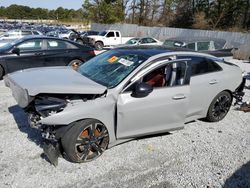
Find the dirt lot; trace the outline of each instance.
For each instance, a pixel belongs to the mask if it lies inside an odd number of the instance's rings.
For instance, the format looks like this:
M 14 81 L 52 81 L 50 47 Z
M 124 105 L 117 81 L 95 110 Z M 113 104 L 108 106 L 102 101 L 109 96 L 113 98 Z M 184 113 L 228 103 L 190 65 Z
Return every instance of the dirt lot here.
M 0 83 L 0 188 L 11 187 L 104 187 L 155 187 L 164 188 L 185 187 L 195 187 L 199 188 L 206 187 L 245 188 L 250 187 L 250 113 L 235 111 L 233 106 L 226 119 L 218 123 L 207 123 L 200 121 L 193 122 L 186 125 L 185 129 L 160 136 L 131 141 L 127 143 L 114 147 L 108 150 L 99 158 L 92 162 L 84 164 L 73 164 L 61 158 L 59 160 L 59 164 L 56 168 L 48 163 L 42 155 L 41 140 L 38 132 L 29 128 L 24 113 L 16 104 L 11 95 L 10 90 L 5 87 L 2 81 Z M 250 63 L 245 63 L 235 62 L 241 66 L 243 70 L 250 72 Z M 250 100 L 250 90 L 247 90 L 245 100 Z M 246 84 L 250 86 L 250 81 Z

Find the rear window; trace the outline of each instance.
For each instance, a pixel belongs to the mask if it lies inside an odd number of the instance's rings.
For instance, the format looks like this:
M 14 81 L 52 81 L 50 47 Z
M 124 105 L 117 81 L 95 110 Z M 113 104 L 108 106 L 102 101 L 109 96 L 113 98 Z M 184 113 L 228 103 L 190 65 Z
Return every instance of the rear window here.
M 197 42 L 197 49 L 198 51 L 209 50 L 210 41 L 209 43 L 209 41 L 207 42 Z

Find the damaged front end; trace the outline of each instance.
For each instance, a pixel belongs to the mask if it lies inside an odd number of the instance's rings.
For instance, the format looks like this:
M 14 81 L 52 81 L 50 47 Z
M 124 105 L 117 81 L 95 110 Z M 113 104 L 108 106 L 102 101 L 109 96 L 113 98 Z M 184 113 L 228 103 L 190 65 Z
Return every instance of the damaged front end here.
M 44 95 L 36 96 L 32 102 L 24 109 L 28 116 L 28 121 L 31 128 L 34 128 L 39 130 L 44 141 L 43 145 L 43 149 L 45 154 L 50 162 L 55 166 L 58 164 L 58 158 L 63 152 L 61 145 L 61 137 L 72 127 L 69 125 L 56 125 L 58 126 L 50 125 L 45 125 L 41 123 L 42 119 L 52 116 L 61 112 L 68 106 L 66 105 L 72 105 L 76 101 L 81 102 L 85 102 L 89 100 L 92 100 L 103 95 L 89 95 L 91 94 L 85 95 L 64 95 Z
M 242 82 L 241 83 L 235 91 L 234 93 L 233 91 L 233 96 L 235 99 L 234 107 L 236 105 L 241 105 L 243 102 L 243 98 L 245 94 L 244 90 L 246 82 L 246 78 L 243 74 Z

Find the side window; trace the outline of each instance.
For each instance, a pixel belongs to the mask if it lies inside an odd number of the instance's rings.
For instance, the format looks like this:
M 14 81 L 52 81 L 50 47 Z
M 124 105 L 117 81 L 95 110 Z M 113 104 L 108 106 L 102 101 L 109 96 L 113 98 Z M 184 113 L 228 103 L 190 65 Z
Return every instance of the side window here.
M 119 32 L 116 32 L 116 37 L 120 37 Z
M 115 37 L 115 36 L 114 32 L 109 32 L 107 35 L 107 37 Z
M 39 35 L 40 34 L 36 31 L 33 31 L 34 36 L 35 35 Z
M 222 69 L 218 64 L 213 61 L 209 59 L 196 57 L 192 57 L 191 63 L 192 71 L 192 76 L 204 74 L 218 71 L 222 70 Z
M 214 41 L 214 44 L 215 50 L 223 49 L 223 48 L 225 44 L 225 43 Z
M 20 50 L 22 52 L 26 51 L 30 51 L 41 50 L 42 49 L 42 45 L 43 41 L 42 39 L 36 39 L 34 40 L 29 40 L 22 43 L 17 46 Z
M 140 44 L 144 44 L 148 43 L 148 42 L 147 38 L 143 38 L 140 40 Z
M 22 34 L 23 36 L 32 35 L 32 32 L 30 31 L 22 31 Z
M 187 44 L 186 48 L 187 46 L 187 48 L 195 51 L 195 43 L 188 43 L 190 44 Z
M 147 38 L 147 42 L 150 43 L 156 43 L 156 41 L 155 40 L 151 38 Z
M 210 42 L 197 42 L 197 49 L 198 51 L 209 50 L 209 48 Z
M 47 43 L 47 48 L 50 50 L 66 49 L 76 49 L 77 47 L 70 43 L 65 41 L 55 40 L 48 40 Z
M 187 84 L 186 79 L 186 63 L 184 62 L 173 62 L 175 63 L 170 63 L 161 67 L 157 68 L 144 76 L 142 79 L 142 81 L 150 85 L 155 88 L 160 87 L 168 87 L 179 86 Z

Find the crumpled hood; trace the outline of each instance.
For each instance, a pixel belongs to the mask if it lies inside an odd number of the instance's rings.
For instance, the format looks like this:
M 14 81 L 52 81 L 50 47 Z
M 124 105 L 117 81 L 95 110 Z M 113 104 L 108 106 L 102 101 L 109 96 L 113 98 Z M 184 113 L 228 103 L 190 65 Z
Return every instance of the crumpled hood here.
M 104 93 L 107 88 L 91 80 L 86 77 L 75 71 L 70 67 L 46 67 L 42 68 L 36 68 L 28 69 L 12 73 L 4 77 L 5 82 L 6 86 L 10 87 L 14 93 L 12 85 L 16 85 L 20 88 L 27 90 L 29 96 L 35 96 L 40 93 L 71 94 L 100 94 Z

